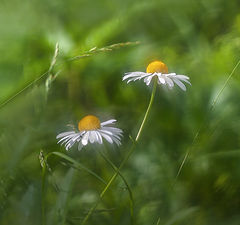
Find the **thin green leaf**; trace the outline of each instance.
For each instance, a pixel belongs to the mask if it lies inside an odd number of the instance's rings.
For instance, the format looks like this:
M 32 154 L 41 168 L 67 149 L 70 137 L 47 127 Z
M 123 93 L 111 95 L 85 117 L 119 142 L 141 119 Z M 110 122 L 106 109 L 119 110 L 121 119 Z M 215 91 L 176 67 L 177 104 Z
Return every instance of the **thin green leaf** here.
M 62 153 L 58 152 L 53 152 L 49 153 L 46 157 L 46 161 L 47 159 L 50 155 L 55 155 L 61 158 L 66 160 L 71 163 L 76 167 L 87 172 L 88 173 L 94 176 L 95 177 L 104 184 L 106 185 L 106 182 L 98 175 L 94 172 L 90 170 L 83 165 L 72 158 Z
M 175 186 L 176 181 L 178 178 L 184 166 L 189 155 L 194 148 L 194 146 L 199 139 L 200 135 L 204 129 L 208 126 L 207 121 L 208 123 L 207 118 L 208 114 L 212 112 L 214 109 L 220 97 L 230 80 L 233 76 L 236 70 L 239 66 L 240 64 L 240 60 L 238 60 L 238 61 L 227 78 L 222 87 L 215 98 L 214 99 L 209 110 L 208 110 L 202 123 L 200 127 L 196 133 L 193 139 L 192 143 L 187 149 L 183 159 L 179 167 L 177 174 L 175 178 L 174 184 Z

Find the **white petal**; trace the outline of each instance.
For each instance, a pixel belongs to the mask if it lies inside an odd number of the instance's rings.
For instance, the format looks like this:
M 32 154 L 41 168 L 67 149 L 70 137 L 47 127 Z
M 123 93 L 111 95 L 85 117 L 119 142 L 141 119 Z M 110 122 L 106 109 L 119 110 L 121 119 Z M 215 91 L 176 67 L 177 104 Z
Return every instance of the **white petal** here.
M 135 77 L 128 80 L 127 83 L 127 84 L 131 82 L 132 81 L 140 80 L 145 77 L 150 75 L 145 75 L 143 76 Z
M 145 84 L 148 80 L 148 77 L 145 77 L 144 80 Z
M 83 147 L 83 146 L 82 142 L 79 142 L 78 147 L 79 152 Z
M 120 141 L 121 139 L 121 137 L 117 135 L 113 135 L 111 136 Z
M 145 85 L 149 85 L 153 77 L 154 76 L 156 76 L 154 75 L 156 74 L 152 75 L 149 76 L 144 79 L 144 82 L 147 84 Z
M 179 80 L 181 80 L 191 85 L 190 81 L 182 79 Z
M 173 82 L 171 78 L 170 80 L 170 78 L 166 76 L 165 79 L 169 87 L 172 88 L 174 86 L 174 82 Z
M 67 150 L 72 147 L 80 136 L 80 134 L 76 134 L 78 135 L 74 135 L 76 136 L 68 140 L 68 142 L 66 142 L 65 147 L 66 145 L 66 150 Z
M 65 145 L 65 147 L 67 151 L 71 148 L 73 144 L 71 143 L 67 143 L 69 144 Z
M 191 83 L 187 80 L 191 79 L 187 76 L 183 75 L 177 75 L 174 73 L 170 74 L 167 75 L 173 77 L 171 78 L 176 78 L 177 79 L 185 82 L 191 85 Z
M 131 78 L 133 79 L 133 81 L 139 80 L 152 74 L 146 74 L 135 78 Z
M 89 138 L 90 143 L 93 143 L 98 140 L 98 138 L 95 131 L 90 131 Z
M 101 144 L 102 144 L 102 136 L 101 135 L 97 130 L 96 133 L 98 137 L 98 143 Z
M 179 80 L 175 78 L 173 78 L 173 81 L 184 91 L 186 91 L 186 88 L 184 84 Z
M 83 137 L 81 141 L 84 146 L 88 144 L 89 132 L 86 132 Z
M 102 134 L 103 133 L 109 135 L 111 138 L 114 137 L 120 140 L 122 139 L 120 138 L 122 137 L 118 136 L 123 134 L 113 133 L 112 132 L 102 129 L 100 130 Z
M 116 139 L 118 138 L 112 137 L 113 140 L 118 146 L 122 144 L 121 143 L 120 140 Z
M 131 82 L 131 81 L 135 81 L 135 79 L 141 79 L 141 77 L 136 77 L 138 78 L 132 78 L 127 81 L 127 84 Z
M 60 139 L 57 143 L 63 142 L 62 143 L 62 144 L 66 142 L 70 139 L 74 137 L 76 134 L 74 133 L 75 134 L 71 134 Z
M 75 142 L 76 140 L 77 142 L 77 140 L 81 135 L 82 134 L 78 133 L 73 137 L 70 139 Z
M 61 145 L 67 142 L 71 139 L 75 138 L 75 136 L 77 140 L 75 141 L 79 141 L 79 140 L 81 137 L 85 132 L 79 132 L 77 133 L 71 134 L 60 139 L 57 143 L 63 142 L 61 144 Z
M 98 138 L 99 140 L 97 133 L 97 131 L 93 131 L 95 139 L 95 142 L 98 142 Z
M 57 135 L 56 137 L 57 139 L 62 137 L 67 136 L 71 134 L 74 134 L 76 132 L 72 131 L 67 131 L 69 132 L 64 132 Z
M 175 75 L 177 78 L 182 79 L 187 79 L 188 81 L 189 77 L 188 76 L 182 75 Z
M 127 79 L 137 77 L 141 77 L 141 75 L 137 74 L 130 73 L 126 73 L 123 77 L 122 79 L 123 81 Z
M 176 76 L 176 73 L 167 73 L 169 74 L 165 74 L 163 75 L 172 77 Z
M 158 75 L 158 79 L 160 83 L 165 84 L 166 83 L 165 78 L 165 77 L 160 75 L 159 77 Z
M 76 140 L 78 137 L 76 137 L 71 139 L 67 142 L 66 142 L 65 146 L 67 151 L 68 149 L 69 151 L 69 147 L 70 148 L 75 144 Z
M 89 139 L 90 143 L 93 143 L 95 139 L 94 135 L 92 131 L 89 131 Z
M 101 123 L 101 126 L 104 126 L 108 124 L 111 124 L 117 121 L 118 120 L 112 119 L 111 120 L 107 120 L 107 121 Z
M 146 82 L 147 87 L 150 83 L 152 79 L 152 77 L 148 77 L 150 78 L 146 81 Z
M 70 145 L 66 145 L 65 147 L 67 151 L 68 151 L 70 147 L 68 146 Z
M 177 74 L 176 79 L 178 79 L 191 85 L 190 81 L 187 80 L 182 78 L 179 78 Z
M 112 132 L 102 128 L 101 130 L 100 128 L 100 131 L 106 134 L 111 136 L 112 135 L 114 134 Z
M 102 127 L 101 129 L 109 131 L 116 134 L 122 135 L 123 131 L 121 129 L 113 127 Z
M 108 142 L 112 144 L 113 142 L 112 138 L 108 135 L 104 133 L 100 132 L 102 137 L 104 137 Z
M 142 78 L 146 76 L 138 76 L 140 77 L 135 77 L 128 80 L 127 83 L 127 84 L 131 82 L 132 81 L 134 81 L 142 79 Z
M 140 72 L 131 72 L 129 73 L 125 73 L 125 75 L 124 75 L 122 80 L 124 81 L 125 80 L 129 78 L 135 77 L 139 77 L 140 75 L 140 77 L 147 74 L 148 73 Z

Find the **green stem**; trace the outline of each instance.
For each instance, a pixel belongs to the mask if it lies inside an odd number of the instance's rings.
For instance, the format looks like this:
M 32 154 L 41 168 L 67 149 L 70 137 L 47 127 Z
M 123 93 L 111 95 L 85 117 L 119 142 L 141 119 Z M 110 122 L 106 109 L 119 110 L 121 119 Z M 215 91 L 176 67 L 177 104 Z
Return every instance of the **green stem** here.
M 151 108 L 155 95 L 156 91 L 157 84 L 157 80 L 155 76 L 154 83 L 154 84 L 150 100 L 149 104 L 147 109 L 143 120 L 141 124 L 140 128 L 138 132 L 135 140 L 136 142 L 138 141 L 141 134 L 147 118 Z
M 108 162 L 112 168 L 113 168 L 116 173 L 117 171 L 119 175 L 122 179 L 125 184 L 129 194 L 130 202 L 130 210 L 131 220 L 131 224 L 134 224 L 133 211 L 134 202 L 133 201 L 133 196 L 130 186 L 125 178 L 115 165 L 111 162 L 111 160 L 106 157 L 108 156 L 104 156 L 106 155 L 100 151 L 99 152 L 106 162 Z
M 90 209 L 88 213 L 85 217 L 81 224 L 84 225 L 87 221 L 93 212 L 96 208 L 98 204 L 103 197 L 104 195 L 111 185 L 116 178 L 119 173 L 119 172 L 128 160 L 134 150 L 135 146 L 135 142 L 138 142 L 139 139 L 145 124 L 151 108 L 155 96 L 157 84 L 157 80 L 158 79 L 154 78 L 154 83 L 152 91 L 151 96 L 148 107 L 145 114 L 142 122 L 134 142 L 130 150 L 127 155 L 124 159 L 115 173 L 111 178 L 104 189 L 101 193 L 99 199 L 94 206 Z

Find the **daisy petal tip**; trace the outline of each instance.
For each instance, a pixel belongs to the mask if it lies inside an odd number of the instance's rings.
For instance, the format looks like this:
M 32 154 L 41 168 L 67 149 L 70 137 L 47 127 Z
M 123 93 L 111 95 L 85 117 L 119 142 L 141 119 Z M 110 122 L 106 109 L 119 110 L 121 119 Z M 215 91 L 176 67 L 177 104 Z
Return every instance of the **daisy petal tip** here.
M 88 141 L 86 139 L 82 139 L 82 145 L 85 146 L 87 145 Z
M 184 91 L 186 91 L 186 86 L 185 88 L 180 88 Z
M 61 134 L 61 133 L 57 135 L 56 138 L 57 139 L 58 139 L 62 137 Z

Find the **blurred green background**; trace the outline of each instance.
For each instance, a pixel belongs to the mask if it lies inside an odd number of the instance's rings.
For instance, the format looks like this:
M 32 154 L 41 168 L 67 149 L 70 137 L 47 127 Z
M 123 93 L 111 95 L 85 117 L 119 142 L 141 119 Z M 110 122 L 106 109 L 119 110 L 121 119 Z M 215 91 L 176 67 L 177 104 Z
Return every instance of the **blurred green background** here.
M 65 1 L 55 0 L 8 1 L 0 0 L 0 7 L 0 156 L 0 225 L 41 224 L 41 167 L 38 159 L 40 150 L 44 152 L 60 151 L 69 155 L 108 181 L 114 172 L 97 152 L 102 151 L 118 166 L 129 151 L 131 143 L 129 135 L 135 137 L 148 103 L 151 90 L 142 82 L 138 82 L 127 84 L 121 80 L 124 73 L 132 71 L 144 71 L 149 62 L 158 59 L 164 61 L 168 66 L 170 72 L 188 75 L 192 84 L 185 93 L 176 87 L 171 92 L 159 86 L 151 113 L 135 151 L 122 171 L 132 190 L 134 198 L 134 224 L 145 225 L 175 225 L 226 225 L 239 225 L 240 217 L 240 109 L 239 105 L 240 89 L 239 69 L 237 69 L 219 98 L 213 110 L 209 109 L 240 57 L 240 2 L 236 0 L 227 1 L 223 0 L 166 0 L 158 1 L 104 0 L 100 1 L 72 0 Z M 50 157 L 49 164 L 53 173 L 48 173 L 45 199 L 46 217 L 47 225 L 58 224 L 74 225 L 80 224 L 86 214 L 98 199 L 99 194 L 104 187 L 96 178 L 83 171 L 74 169 L 65 161 L 57 157 Z M 78 121 L 87 114 L 93 114 L 104 120 L 116 118 L 118 127 L 124 130 L 124 136 L 121 147 L 89 145 L 80 152 L 74 147 L 68 152 L 57 144 L 55 138 L 58 133 L 68 130 L 67 124 L 77 125 Z M 123 182 L 119 177 L 106 194 L 86 224 L 130 224 L 129 197 Z M 138 45 L 130 45 L 71 61 L 70 58 L 82 54 L 94 47 L 102 47 L 121 42 L 140 41 Z M 46 89 L 45 83 L 49 73 L 37 80 L 49 68 L 57 41 L 59 45 L 59 53 L 55 66 L 51 72 L 52 76 L 59 74 Z M 188 148 L 190 153 L 182 172 L 175 181 L 176 174 Z M 2 104 L 24 89 L 21 93 L 6 104 Z M 202 126 L 196 141 L 192 144 L 194 137 Z

